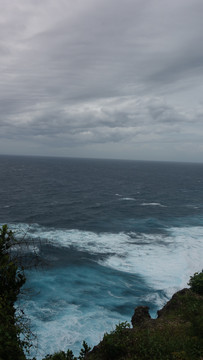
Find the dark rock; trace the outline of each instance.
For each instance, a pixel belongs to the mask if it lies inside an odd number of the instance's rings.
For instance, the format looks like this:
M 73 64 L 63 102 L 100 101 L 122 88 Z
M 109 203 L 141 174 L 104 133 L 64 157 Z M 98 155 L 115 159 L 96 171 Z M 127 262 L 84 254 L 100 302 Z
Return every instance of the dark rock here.
M 147 320 L 151 319 L 151 317 L 149 313 L 149 307 L 147 306 L 140 306 L 136 308 L 135 309 L 134 314 L 131 320 L 132 326 L 135 327 L 141 325 Z
M 182 302 L 183 301 L 182 298 L 184 296 L 191 293 L 191 290 L 187 288 L 185 288 L 175 293 L 172 297 L 161 310 L 157 311 L 158 317 L 158 318 L 162 317 L 166 315 L 170 312 L 172 311 L 173 312 L 177 309 L 181 308 Z

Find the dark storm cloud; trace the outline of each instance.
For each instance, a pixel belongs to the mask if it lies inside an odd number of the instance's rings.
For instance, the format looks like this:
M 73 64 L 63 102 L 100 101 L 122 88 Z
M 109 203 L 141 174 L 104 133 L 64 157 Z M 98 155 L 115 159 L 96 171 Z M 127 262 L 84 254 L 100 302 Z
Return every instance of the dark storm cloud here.
M 11 3 L 5 0 L 0 0 L 1 11 L 0 18 L 0 67 L 1 71 L 0 88 L 0 138 L 5 149 L 6 139 L 15 140 L 25 144 L 25 154 L 28 150 L 26 140 L 35 145 L 46 144 L 47 154 L 55 148 L 94 144 L 95 156 L 99 155 L 97 148 L 98 144 L 109 144 L 109 157 L 113 143 L 132 144 L 132 149 L 136 142 L 165 142 L 170 141 L 182 143 L 190 136 L 190 142 L 197 143 L 202 132 L 202 118 L 203 108 L 201 95 L 203 75 L 202 21 L 203 1 L 195 0 L 162 1 L 158 0 L 94 0 L 60 1 L 46 0 L 42 2 L 31 0 L 16 0 Z M 125 157 L 131 156 L 129 150 Z

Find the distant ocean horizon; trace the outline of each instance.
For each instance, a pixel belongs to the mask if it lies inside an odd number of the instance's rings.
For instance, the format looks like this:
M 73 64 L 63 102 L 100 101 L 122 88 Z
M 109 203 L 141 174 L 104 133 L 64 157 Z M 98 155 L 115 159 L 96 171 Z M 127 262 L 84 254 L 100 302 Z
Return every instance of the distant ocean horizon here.
M 186 286 L 190 276 L 195 272 L 202 270 L 203 247 L 203 163 L 197 163 L 96 159 L 53 157 L 0 155 L 0 224 L 8 224 L 19 240 L 24 233 L 30 245 L 24 251 L 37 253 L 42 265 L 38 269 L 32 268 L 26 271 L 26 287 L 32 289 L 31 295 L 19 299 L 20 305 L 30 319 L 33 331 L 37 336 L 37 349 L 31 354 L 39 359 L 49 353 L 70 348 L 77 355 L 84 339 L 92 347 L 102 339 L 104 332 L 111 331 L 117 323 L 125 320 L 130 322 L 135 307 L 139 305 L 149 305 L 151 314 L 154 318 L 158 309 L 162 307 L 174 292 Z
M 196 160 L 197 161 L 182 160 L 176 160 L 170 159 L 172 160 L 160 159 L 152 159 L 146 158 L 148 159 L 135 158 L 131 158 L 125 157 L 127 158 L 106 157 L 90 156 L 92 157 L 84 156 L 78 156 L 58 155 L 52 155 L 32 154 L 28 154 L 16 153 L 18 154 L 10 153 L 0 153 L 0 157 L 7 157 L 30 158 L 42 158 L 47 159 L 45 158 L 52 159 L 70 159 L 75 160 L 73 159 L 80 160 L 96 160 L 101 161 L 99 160 L 106 161 L 122 161 L 138 162 L 159 163 L 165 163 L 194 164 L 203 164 L 203 159 L 202 161 Z

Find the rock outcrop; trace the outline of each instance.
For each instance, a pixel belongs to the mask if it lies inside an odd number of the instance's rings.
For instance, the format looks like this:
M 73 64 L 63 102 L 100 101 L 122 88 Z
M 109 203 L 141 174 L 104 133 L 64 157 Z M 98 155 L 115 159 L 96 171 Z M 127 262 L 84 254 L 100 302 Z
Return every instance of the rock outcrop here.
M 151 317 L 149 313 L 149 307 L 145 306 L 138 306 L 140 307 L 136 307 L 134 311 L 134 315 L 132 317 L 131 321 L 133 328 L 137 326 L 139 326 L 143 324 L 147 320 L 151 319 Z

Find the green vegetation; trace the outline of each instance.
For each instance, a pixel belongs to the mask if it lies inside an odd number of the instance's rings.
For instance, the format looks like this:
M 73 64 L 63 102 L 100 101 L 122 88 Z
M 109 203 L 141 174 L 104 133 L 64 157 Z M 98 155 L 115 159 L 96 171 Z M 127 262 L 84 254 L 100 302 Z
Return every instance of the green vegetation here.
M 109 334 L 105 334 L 101 343 L 90 352 L 87 360 L 178 360 L 202 360 L 203 354 L 203 341 L 202 337 L 203 331 L 203 299 L 201 295 L 195 293 L 189 289 L 183 289 L 174 295 L 164 308 L 158 312 L 158 319 L 144 319 L 142 323 L 134 326 L 134 328 L 130 328 L 123 323 L 116 327 L 116 329 Z
M 85 359 L 86 355 L 88 354 L 91 349 L 85 341 L 83 341 L 83 345 L 82 343 L 83 347 L 81 349 L 78 359 L 81 360 Z
M 57 352 L 52 355 L 48 355 L 44 358 L 41 360 L 77 360 L 77 359 L 74 355 L 72 351 L 68 349 L 69 350 L 65 353 L 64 351 Z M 91 349 L 84 340 L 83 342 L 83 346 L 80 351 L 80 353 L 78 359 L 78 360 L 82 360 L 85 359 L 86 355 L 88 354 Z
M 11 257 L 11 248 L 15 242 L 15 240 L 12 232 L 8 230 L 7 226 L 5 224 L 0 230 L 0 360 L 24 360 L 25 356 L 22 348 L 29 345 L 19 339 L 22 331 L 22 328 L 16 316 L 16 311 L 14 307 L 18 295 L 22 286 L 25 282 L 24 270 L 18 266 L 15 258 Z
M 191 290 L 197 293 L 198 294 L 203 295 L 203 269 L 202 272 L 198 273 L 197 271 L 192 277 L 191 275 L 190 280 L 188 284 L 190 286 Z
M 64 351 L 57 352 L 52 355 L 48 355 L 43 359 L 41 360 L 77 360 L 72 351 L 68 349 L 69 350 L 65 353 Z
M 176 293 L 168 303 L 159 311 L 157 319 L 151 319 L 149 315 L 146 307 L 140 307 L 136 309 L 133 318 L 133 327 L 131 328 L 129 323 L 125 322 L 118 324 L 112 332 L 104 334 L 103 340 L 91 350 L 85 341 L 79 355 L 78 360 L 88 359 L 89 360 L 203 360 L 203 272 L 192 275 L 189 282 L 190 289 L 184 289 Z M 32 345 L 29 336 L 29 331 L 25 333 L 26 325 L 24 317 L 17 316 L 14 305 L 25 281 L 25 277 L 23 268 L 19 263 L 19 258 L 13 256 L 11 249 L 16 243 L 13 233 L 4 225 L 0 230 L 0 360 L 26 360 L 25 352 L 28 352 Z M 62 351 L 46 356 L 43 360 L 77 360 L 72 351 L 68 349 L 67 352 Z

